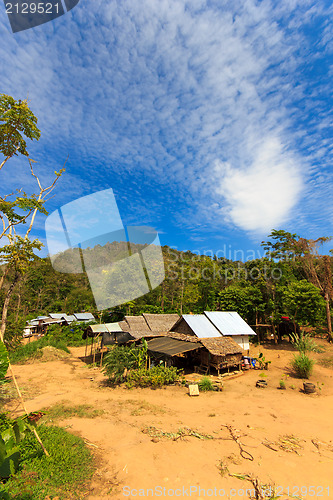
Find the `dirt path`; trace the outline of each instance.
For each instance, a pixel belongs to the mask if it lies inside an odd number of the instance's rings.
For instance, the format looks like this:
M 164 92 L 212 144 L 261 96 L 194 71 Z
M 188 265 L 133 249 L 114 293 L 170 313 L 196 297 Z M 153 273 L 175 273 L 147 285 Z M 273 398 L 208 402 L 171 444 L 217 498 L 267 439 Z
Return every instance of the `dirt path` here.
M 333 370 L 316 364 L 311 381 L 324 383 L 318 395 L 306 395 L 301 392 L 302 381 L 291 377 L 286 379 L 287 390 L 277 390 L 281 376 L 286 373 L 293 350 L 273 347 L 261 350 L 272 363 L 266 373 L 268 385 L 264 390 L 255 387 L 260 371 L 250 370 L 240 377 L 224 381 L 224 392 L 201 393 L 199 397 L 188 397 L 186 387 L 169 387 L 157 390 L 141 389 L 110 388 L 102 385 L 105 378 L 97 368 L 88 368 L 79 357 L 83 355 L 84 348 L 73 348 L 68 359 L 14 366 L 15 371 L 26 398 L 28 411 L 36 411 L 62 402 L 68 405 L 86 404 L 101 411 L 100 415 L 92 419 L 73 417 L 60 423 L 84 437 L 96 454 L 99 466 L 86 499 L 113 499 L 179 496 L 186 498 L 247 498 L 245 490 L 252 487 L 251 483 L 227 474 L 251 474 L 263 484 L 275 484 L 279 493 L 288 496 L 329 498 L 333 493 Z M 210 435 L 214 439 L 200 439 L 194 435 L 174 440 L 156 434 L 156 429 L 169 433 L 177 433 L 180 428 L 188 428 L 200 435 Z M 252 461 L 240 456 L 240 447 L 230 435 L 238 436 L 242 447 L 254 457 Z M 325 343 L 326 352 L 312 357 L 333 357 L 333 348 Z M 14 412 L 18 410 L 17 402 L 13 400 L 7 407 Z M 258 348 L 253 348 L 253 355 L 258 355 Z

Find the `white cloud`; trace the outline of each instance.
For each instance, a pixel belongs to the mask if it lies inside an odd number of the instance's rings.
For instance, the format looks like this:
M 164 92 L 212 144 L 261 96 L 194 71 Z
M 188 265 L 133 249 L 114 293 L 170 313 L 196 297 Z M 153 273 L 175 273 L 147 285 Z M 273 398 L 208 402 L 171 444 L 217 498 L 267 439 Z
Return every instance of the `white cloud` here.
M 275 227 L 286 221 L 292 208 L 298 201 L 303 185 L 301 172 L 295 160 L 287 153 L 283 151 L 280 141 L 274 137 L 264 139 L 258 149 L 251 165 L 244 169 L 236 169 L 229 164 L 216 161 L 215 170 L 217 186 L 216 190 L 227 203 L 227 207 L 223 211 L 224 216 L 227 214 L 235 225 L 247 231 L 265 234 Z

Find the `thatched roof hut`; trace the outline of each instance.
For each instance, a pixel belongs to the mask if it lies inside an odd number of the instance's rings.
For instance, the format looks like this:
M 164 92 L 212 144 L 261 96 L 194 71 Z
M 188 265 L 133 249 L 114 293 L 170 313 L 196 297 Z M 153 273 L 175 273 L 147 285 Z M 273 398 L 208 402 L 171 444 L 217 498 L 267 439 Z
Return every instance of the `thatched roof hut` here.
M 171 330 L 172 326 L 178 321 L 180 315 L 176 314 L 152 314 L 144 313 L 142 314 L 150 330 L 156 332 L 165 333 Z
M 145 337 L 155 337 L 168 334 L 167 333 L 171 327 L 179 318 L 178 314 L 144 314 L 140 316 L 125 316 L 123 321 L 118 323 L 124 332 L 128 332 L 135 340 L 139 340 Z
M 226 337 L 220 337 L 216 338 L 212 338 L 200 339 L 200 343 L 214 356 L 224 356 L 238 354 L 243 354 L 242 350 L 238 344 L 230 338 Z
M 130 332 L 131 331 L 150 331 L 150 329 L 146 321 L 143 316 L 125 316 L 123 321 L 121 322 L 121 326 L 125 326 L 126 331 Z

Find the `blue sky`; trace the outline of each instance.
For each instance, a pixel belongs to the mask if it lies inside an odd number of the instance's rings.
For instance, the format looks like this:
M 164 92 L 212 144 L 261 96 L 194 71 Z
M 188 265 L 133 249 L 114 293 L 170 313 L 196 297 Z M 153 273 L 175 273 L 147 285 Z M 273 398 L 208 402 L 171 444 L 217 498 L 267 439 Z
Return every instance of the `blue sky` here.
M 109 188 L 113 189 L 123 222 L 127 225 L 148 225 L 158 230 L 161 243 L 183 250 L 226 253 L 229 258 L 242 249 L 245 257 L 262 254 L 260 243 L 272 229 L 284 229 L 309 238 L 333 235 L 332 142 L 333 8 L 331 2 L 299 0 L 266 1 L 144 0 L 82 0 L 71 12 L 44 25 L 16 34 L 12 34 L 4 7 L 0 5 L 1 92 L 19 99 L 28 98 L 42 132 L 40 142 L 30 146 L 31 157 L 38 161 L 38 171 L 46 184 L 55 169 L 59 170 L 68 155 L 67 169 L 47 207 L 50 212 L 76 198 Z M 1 193 L 19 185 L 34 190 L 26 163 L 17 159 L 6 165 L 2 175 Z M 37 219 L 34 234 L 45 242 L 44 218 Z

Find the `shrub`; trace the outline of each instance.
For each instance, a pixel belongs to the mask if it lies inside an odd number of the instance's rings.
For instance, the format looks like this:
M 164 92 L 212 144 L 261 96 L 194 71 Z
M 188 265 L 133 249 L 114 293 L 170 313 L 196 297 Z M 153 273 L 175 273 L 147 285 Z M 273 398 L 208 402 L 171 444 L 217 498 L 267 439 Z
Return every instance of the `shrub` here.
M 82 323 L 78 322 L 74 322 L 69 325 L 64 325 L 62 326 L 57 324 L 49 326 L 47 332 L 46 337 L 50 338 L 55 339 L 64 343 L 68 346 L 80 346 L 85 344 L 86 340 L 82 339 L 83 332 L 90 324 L 94 324 L 96 322 Z
M 292 366 L 296 373 L 299 378 L 304 378 L 308 379 L 312 372 L 314 363 L 314 360 L 310 359 L 304 352 L 300 352 L 299 354 L 294 356 L 294 358 L 292 362 Z
M 318 352 L 319 348 L 319 347 L 311 337 L 310 334 L 306 334 L 302 332 L 299 334 L 291 334 L 291 341 L 294 347 L 300 352 L 307 353 L 305 352 L 311 351 Z
M 145 367 L 147 359 L 147 343 L 144 341 L 142 346 L 138 347 L 134 346 L 114 346 L 107 354 L 104 358 L 104 365 L 103 372 L 115 383 L 120 383 L 125 380 L 127 371 L 130 370 L 140 369 Z
M 130 371 L 127 376 L 127 380 L 126 384 L 128 388 L 137 387 L 151 387 L 155 388 L 174 383 L 178 380 L 182 370 L 179 370 L 175 367 L 165 367 L 162 365 L 154 366 L 148 370 L 143 367 Z
M 280 379 L 279 384 L 279 388 L 284 390 L 285 388 L 286 390 L 286 385 L 284 379 Z
M 209 377 L 203 377 L 199 383 L 198 385 L 200 390 L 203 391 L 213 391 L 214 389 L 212 382 Z

